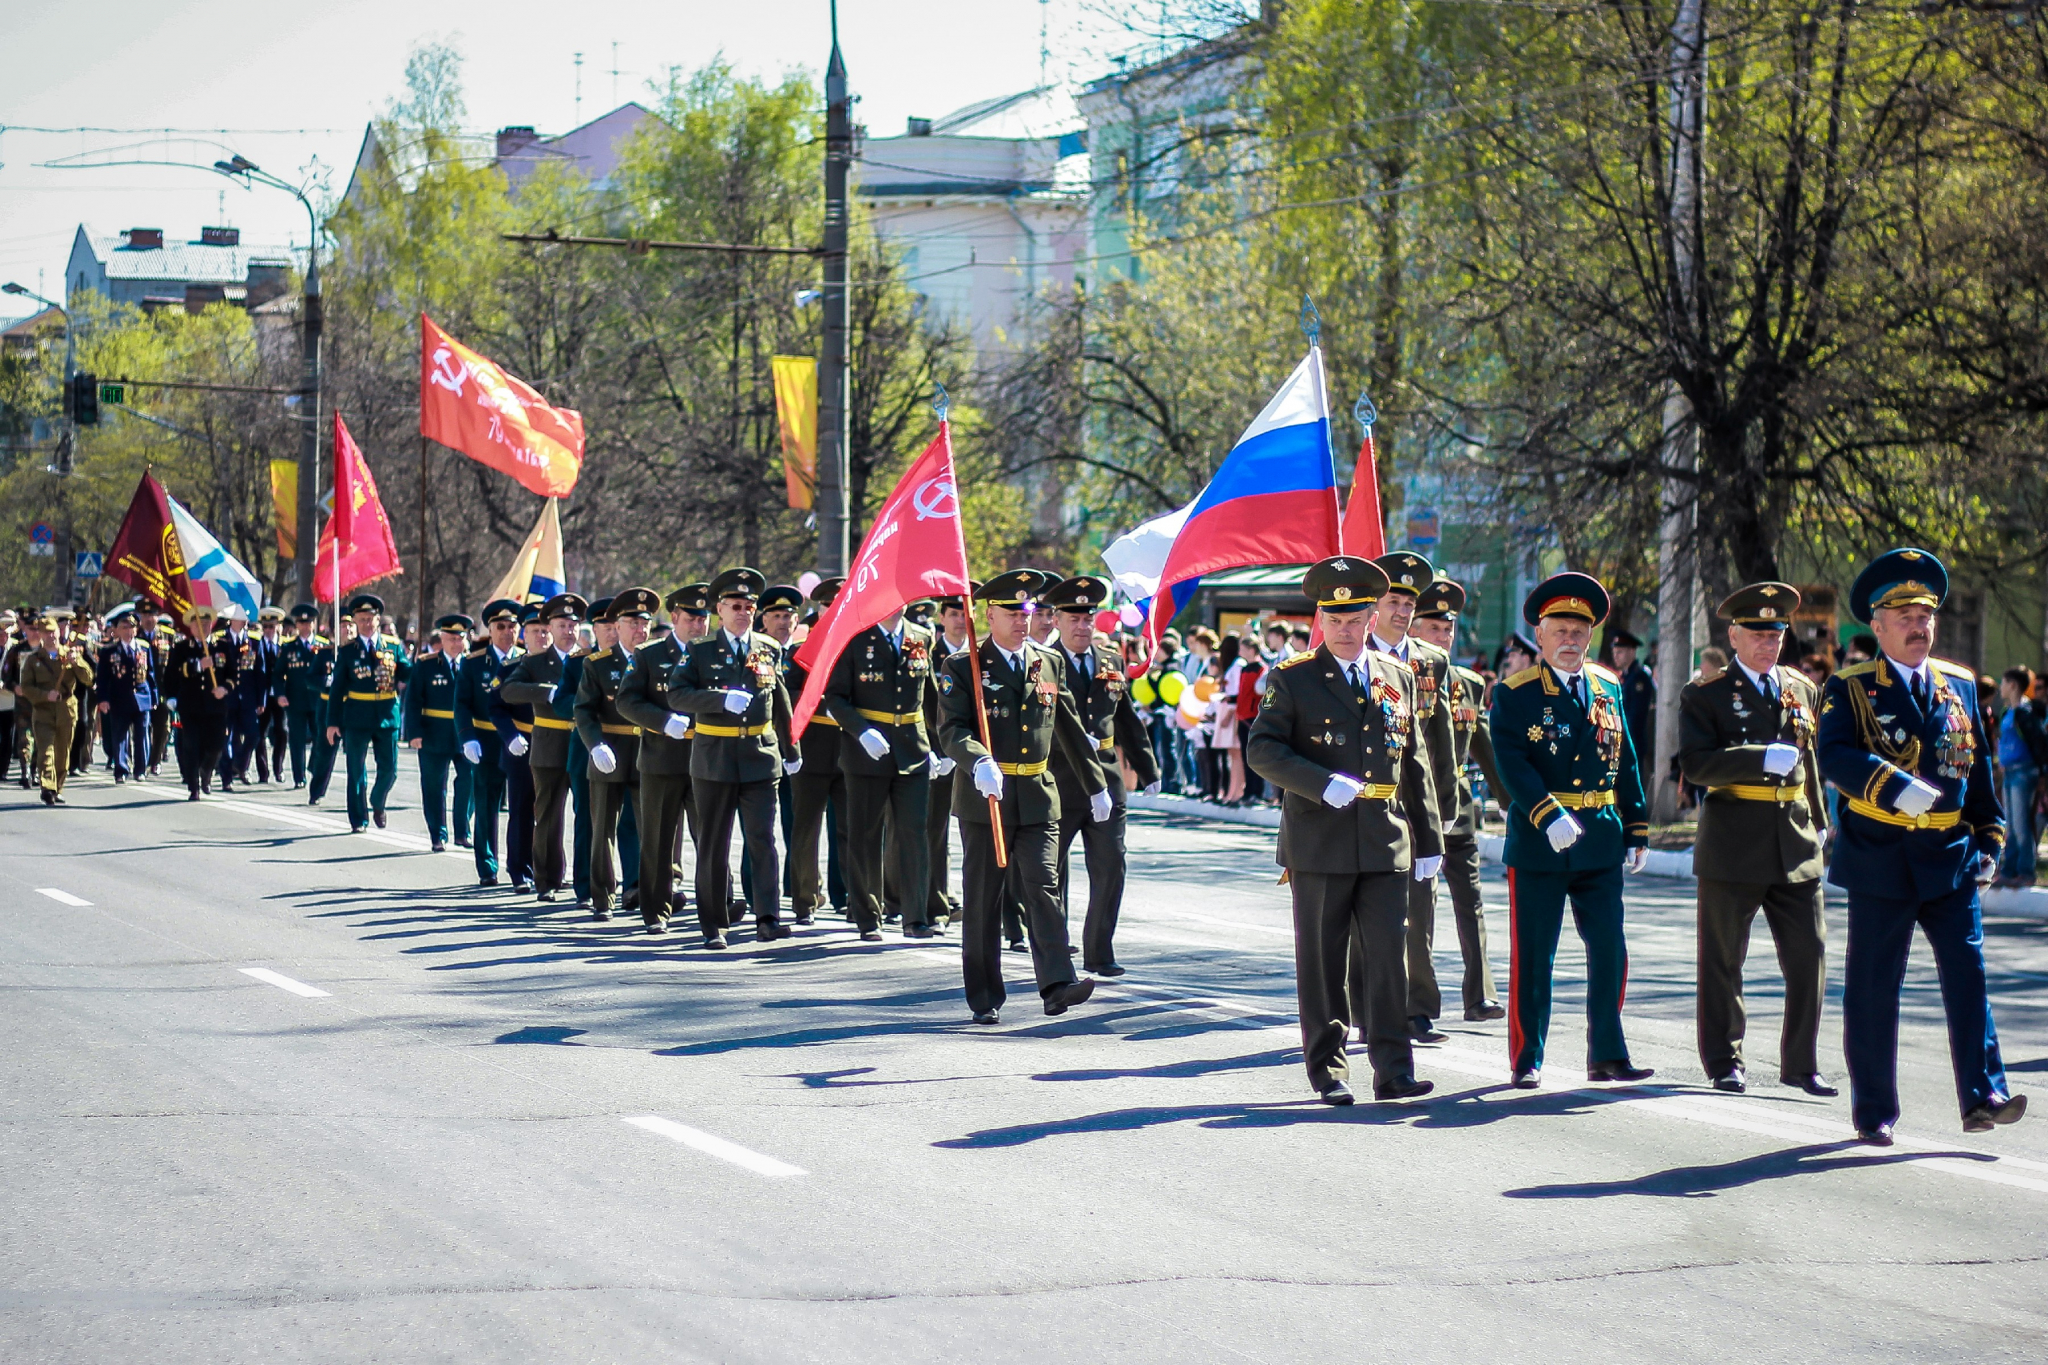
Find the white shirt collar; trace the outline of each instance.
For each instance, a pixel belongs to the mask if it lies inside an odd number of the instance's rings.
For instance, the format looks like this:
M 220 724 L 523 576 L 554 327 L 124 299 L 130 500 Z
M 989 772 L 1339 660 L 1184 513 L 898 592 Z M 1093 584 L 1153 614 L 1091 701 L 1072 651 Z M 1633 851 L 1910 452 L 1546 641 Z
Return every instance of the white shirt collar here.
M 1584 669 L 1568 673 L 1554 665 L 1550 665 L 1560 682 L 1569 687 L 1584 676 Z
M 1012 651 L 1005 648 L 991 638 L 989 642 L 1007 662 L 1021 670 L 1023 666 L 1024 651 L 1021 647 L 1016 651 Z
M 1909 667 L 1885 654 L 1886 661 L 1899 673 L 1901 680 L 1909 684 L 1916 680 L 1931 683 L 1931 670 L 1929 661 L 1925 660 L 1916 668 Z
M 1765 675 L 1761 675 L 1752 670 L 1737 657 L 1736 664 L 1749 679 L 1760 693 L 1769 693 L 1775 691 L 1775 681 L 1774 676 L 1768 689 L 1765 682 Z
M 512 654 L 511 650 L 500 650 L 493 642 L 490 647 L 497 661 L 501 664 L 510 661 Z
M 734 635 L 730 630 L 720 627 L 725 640 L 728 650 L 736 650 L 745 647 L 746 641 L 744 637 Z
M 1407 659 L 1409 640 L 1406 636 L 1397 644 L 1387 642 L 1375 632 L 1370 632 L 1370 646 L 1405 661 Z

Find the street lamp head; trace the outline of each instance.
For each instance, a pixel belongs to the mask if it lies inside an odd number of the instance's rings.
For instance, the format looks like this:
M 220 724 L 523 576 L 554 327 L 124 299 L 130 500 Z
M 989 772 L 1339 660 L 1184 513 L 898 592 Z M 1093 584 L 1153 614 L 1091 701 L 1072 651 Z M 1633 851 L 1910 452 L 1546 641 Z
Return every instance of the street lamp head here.
M 231 176 L 245 175 L 250 172 L 260 170 L 255 164 L 238 154 L 234 154 L 229 159 L 217 160 L 213 163 L 213 169 L 224 175 Z
M 0 291 L 12 295 L 22 295 L 30 292 L 19 283 L 10 281 L 0 286 Z

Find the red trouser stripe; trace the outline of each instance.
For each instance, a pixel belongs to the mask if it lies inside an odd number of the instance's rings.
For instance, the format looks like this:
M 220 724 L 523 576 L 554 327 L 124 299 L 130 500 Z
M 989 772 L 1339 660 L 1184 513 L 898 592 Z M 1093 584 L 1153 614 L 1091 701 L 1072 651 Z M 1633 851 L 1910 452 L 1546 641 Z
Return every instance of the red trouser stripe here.
M 1512 867 L 1506 870 L 1509 898 L 1510 938 L 1508 1035 L 1511 1068 L 1519 1064 L 1523 1046 L 1522 1007 L 1520 989 L 1523 984 L 1518 945 L 1516 893 L 1516 872 Z

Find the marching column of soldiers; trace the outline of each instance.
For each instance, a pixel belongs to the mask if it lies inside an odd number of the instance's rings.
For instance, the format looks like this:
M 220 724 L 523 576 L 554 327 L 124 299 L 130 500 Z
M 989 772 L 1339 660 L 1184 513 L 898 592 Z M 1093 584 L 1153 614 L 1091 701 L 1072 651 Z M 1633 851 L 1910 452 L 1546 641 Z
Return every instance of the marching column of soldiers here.
M 1158 789 L 1158 766 L 1120 654 L 1094 633 L 1111 591 L 1103 579 L 1013 568 L 957 597 L 912 604 L 854 636 L 830 664 L 820 708 L 799 737 L 792 705 L 811 680 L 790 641 L 798 610 L 829 608 L 842 579 L 803 592 L 741 567 L 666 594 L 635 586 L 592 602 L 572 593 L 439 618 L 434 646 L 417 658 L 381 628 L 385 604 L 367 592 L 349 600 L 339 642 L 320 636 L 313 607 L 259 612 L 259 638 L 240 611 L 194 606 L 176 633 L 147 606 L 113 612 L 95 655 L 59 610 L 23 621 L 0 674 L 25 716 L 42 801 L 58 806 L 81 739 L 98 730 L 116 783 L 156 774 L 171 732 L 189 799 L 284 774 L 317 806 L 342 756 L 351 831 L 384 826 L 401 742 L 416 753 L 431 847 L 470 848 L 478 882 L 553 901 L 567 892 L 597 921 L 634 909 L 653 935 L 693 908 L 704 948 L 726 950 L 750 919 L 754 942 L 774 943 L 822 913 L 839 906 L 862 942 L 959 934 L 964 995 L 975 1024 L 997 1025 L 1007 1001 L 1005 950 L 1027 951 L 1045 1015 L 1088 1001 L 1098 978 L 1124 975 L 1114 944 L 1125 884 L 1128 788 Z M 1323 1103 L 1352 1105 L 1348 1051 L 1356 1029 L 1378 1101 L 1431 1093 L 1418 1069 L 1445 1010 L 1433 963 L 1437 883 L 1447 889 L 1464 966 L 1458 1001 L 1466 1022 L 1505 1021 L 1511 1085 L 1543 1084 L 1555 958 L 1567 911 L 1584 949 L 1587 1079 L 1640 1084 L 1623 1025 L 1628 969 L 1624 875 L 1645 868 L 1650 825 L 1631 716 L 1650 686 L 1589 657 L 1611 599 L 1594 577 L 1566 571 L 1539 583 L 1522 604 L 1536 660 L 1494 684 L 1450 659 L 1465 589 L 1405 552 L 1321 560 L 1301 580 L 1323 639 L 1272 668 L 1244 745 L 1248 765 L 1282 794 L 1276 857 L 1292 901 L 1303 1066 Z M 1972 671 L 1930 655 L 1949 576 L 1934 554 L 1904 547 L 1868 564 L 1848 596 L 1880 652 L 1815 684 L 1779 659 L 1800 593 L 1785 582 L 1750 583 L 1721 602 L 1735 664 L 1682 689 L 1677 769 L 1704 793 L 1696 837 L 1698 1057 L 1714 1089 L 1749 1089 L 1742 973 L 1756 916 L 1770 928 L 1785 989 L 1778 1081 L 1815 1096 L 1833 1096 L 1817 1049 L 1825 987 L 1824 877 L 1848 897 L 1844 1045 L 1856 1132 L 1871 1145 L 1893 1143 L 1900 986 L 1916 926 L 1935 949 L 1963 1129 L 1981 1133 L 2025 1114 L 2006 1077 L 1986 988 L 1979 891 L 1993 876 L 2006 832 Z M 1478 852 L 1481 784 L 1503 807 L 1510 929 L 1505 993 L 1490 967 Z M 1078 944 L 1071 929 L 1068 864 L 1078 842 L 1088 884 Z M 959 902 L 946 888 L 949 838 L 957 827 L 964 869 Z M 987 632 L 970 650 L 976 606 Z

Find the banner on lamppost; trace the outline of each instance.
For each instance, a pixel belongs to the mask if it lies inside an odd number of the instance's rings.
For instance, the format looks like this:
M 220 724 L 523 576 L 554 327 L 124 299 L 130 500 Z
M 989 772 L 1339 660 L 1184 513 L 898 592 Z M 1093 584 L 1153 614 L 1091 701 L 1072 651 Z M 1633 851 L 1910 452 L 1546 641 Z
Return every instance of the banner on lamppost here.
M 788 504 L 792 509 L 808 509 L 814 506 L 817 473 L 818 407 L 817 363 L 814 357 L 776 355 L 771 360 L 773 383 L 781 438 Z

